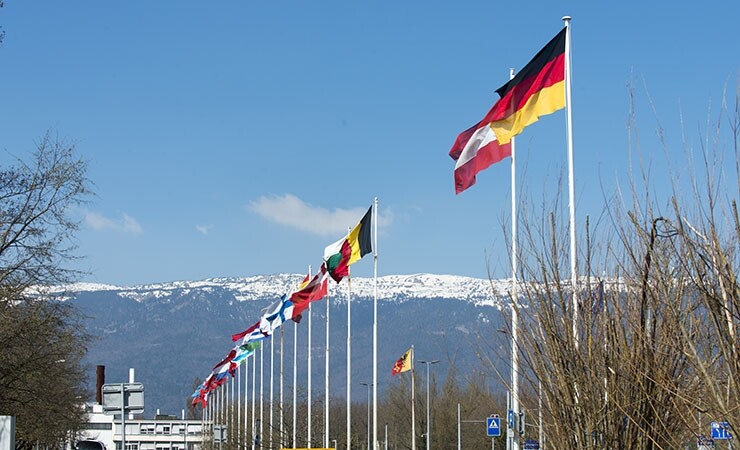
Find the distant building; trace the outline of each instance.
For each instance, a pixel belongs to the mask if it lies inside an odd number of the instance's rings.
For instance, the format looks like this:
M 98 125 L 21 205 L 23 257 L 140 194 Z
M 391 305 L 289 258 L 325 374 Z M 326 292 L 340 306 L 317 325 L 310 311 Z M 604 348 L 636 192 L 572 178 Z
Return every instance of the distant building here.
M 105 367 L 98 365 L 96 372 L 97 379 L 96 386 L 96 403 L 85 403 L 85 410 L 87 417 L 86 423 L 82 424 L 79 436 L 74 444 L 83 442 L 80 450 L 86 450 L 96 448 L 95 443 L 86 441 L 96 441 L 101 443 L 105 446 L 105 450 L 200 450 L 203 446 L 203 424 L 201 420 L 184 420 L 184 411 L 182 419 L 175 416 L 159 414 L 159 409 L 153 419 L 141 419 L 129 414 L 125 418 L 125 436 L 122 430 L 121 414 L 104 414 L 102 388 L 105 381 Z M 129 381 L 133 383 L 133 369 L 130 369 Z M 125 437 L 125 449 L 122 445 Z
M 125 421 L 125 449 L 122 448 L 121 415 L 110 415 L 104 414 L 102 405 L 96 404 L 86 404 L 88 421 L 82 425 L 81 433 L 78 440 L 92 440 L 102 442 L 107 450 L 200 450 L 203 446 L 203 423 L 199 420 L 185 420 L 169 415 L 156 415 L 154 419 L 131 419 L 127 417 Z

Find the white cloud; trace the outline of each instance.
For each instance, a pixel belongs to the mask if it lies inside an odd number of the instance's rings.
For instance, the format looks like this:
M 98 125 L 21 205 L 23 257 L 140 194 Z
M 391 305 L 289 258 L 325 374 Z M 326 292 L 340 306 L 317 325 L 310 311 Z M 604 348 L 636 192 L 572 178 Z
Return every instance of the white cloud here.
M 143 233 L 143 229 L 136 219 L 122 212 L 120 219 L 117 220 L 106 217 L 104 215 L 97 213 L 88 211 L 85 214 L 84 222 L 91 228 L 98 231 L 109 230 L 125 233 L 134 234 L 139 234 Z
M 356 225 L 361 219 L 369 206 L 346 209 L 336 208 L 332 210 L 307 204 L 297 197 L 291 194 L 263 196 L 249 203 L 248 208 L 262 217 L 273 222 L 322 236 L 340 236 L 346 233 L 348 228 Z M 388 225 L 392 220 L 390 213 L 385 213 L 379 220 L 379 225 Z
M 211 225 L 202 225 L 196 224 L 195 227 L 196 231 L 204 235 L 208 235 L 210 231 L 214 227 L 211 223 Z

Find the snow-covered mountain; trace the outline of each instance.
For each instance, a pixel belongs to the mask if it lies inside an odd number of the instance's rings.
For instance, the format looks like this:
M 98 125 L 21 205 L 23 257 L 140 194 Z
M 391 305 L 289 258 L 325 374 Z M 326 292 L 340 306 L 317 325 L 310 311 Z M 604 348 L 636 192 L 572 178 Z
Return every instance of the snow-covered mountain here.
M 214 278 L 197 281 L 182 281 L 132 286 L 120 286 L 105 284 L 81 283 L 65 286 L 65 290 L 76 293 L 82 292 L 117 291 L 119 296 L 139 301 L 144 301 L 154 298 L 167 298 L 174 292 L 186 293 L 197 290 L 207 292 L 217 289 L 232 291 L 236 301 L 260 301 L 266 298 L 277 298 L 283 293 L 289 292 L 303 279 L 303 275 L 289 274 L 275 274 L 248 277 Z M 492 280 L 450 275 L 414 274 L 382 276 L 377 279 L 378 301 L 399 301 L 424 298 L 453 298 L 470 302 L 480 306 L 484 305 L 500 307 L 510 286 L 510 280 Z M 351 281 L 351 295 L 363 298 L 374 297 L 374 279 L 354 277 Z M 340 287 L 333 284 L 331 293 L 340 301 L 346 299 L 345 282 Z
M 90 365 L 106 365 L 106 382 L 126 382 L 129 368 L 135 368 L 137 380 L 145 384 L 147 415 L 158 409 L 170 413 L 180 413 L 196 383 L 207 376 L 214 365 L 234 347 L 230 337 L 258 321 L 262 310 L 298 284 L 304 277 L 295 273 L 233 278 L 215 278 L 198 281 L 179 281 L 136 286 L 80 283 L 63 288 L 64 297 L 85 314 L 87 331 L 96 337 L 87 353 Z M 390 369 L 397 358 L 413 344 L 418 358 L 440 358 L 439 373 L 442 377 L 452 365 L 462 373 L 482 367 L 477 354 L 482 351 L 506 354 L 505 336 L 497 331 L 505 327 L 508 280 L 496 281 L 449 275 L 416 274 L 383 276 L 377 279 L 378 311 L 378 357 L 379 385 L 391 383 Z M 325 350 L 327 302 L 329 306 L 330 329 L 331 394 L 342 397 L 346 391 L 347 295 L 346 280 L 337 286 L 331 279 L 329 296 L 312 306 L 312 377 L 323 381 Z M 372 278 L 353 277 L 351 281 L 352 359 L 353 382 L 366 381 L 372 372 L 372 338 L 374 283 Z M 296 325 L 291 323 L 283 325 L 285 364 L 292 364 L 293 333 L 297 333 L 299 384 L 305 387 L 307 353 L 308 319 Z M 266 340 L 264 349 L 268 365 L 271 340 Z M 323 394 L 323 387 L 314 383 L 313 390 Z M 279 347 L 274 341 L 275 359 Z

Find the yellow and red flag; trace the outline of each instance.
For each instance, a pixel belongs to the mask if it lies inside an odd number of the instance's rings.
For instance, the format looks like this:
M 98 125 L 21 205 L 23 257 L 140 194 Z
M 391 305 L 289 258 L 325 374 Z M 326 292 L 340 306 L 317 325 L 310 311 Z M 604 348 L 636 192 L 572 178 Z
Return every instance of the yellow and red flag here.
M 411 348 L 405 352 L 401 357 L 401 358 L 397 360 L 392 369 L 392 375 L 397 375 L 397 374 L 411 370 L 412 366 L 412 350 Z

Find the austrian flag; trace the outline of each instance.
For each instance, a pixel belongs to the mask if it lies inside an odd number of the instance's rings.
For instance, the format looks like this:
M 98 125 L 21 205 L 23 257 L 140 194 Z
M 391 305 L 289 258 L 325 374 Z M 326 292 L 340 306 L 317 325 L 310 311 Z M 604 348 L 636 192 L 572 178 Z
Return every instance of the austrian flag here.
M 454 170 L 455 191 L 457 195 L 475 184 L 477 174 L 506 157 L 511 156 L 511 143 L 500 145 L 488 121 L 484 120 L 463 132 L 458 136 L 455 143 L 449 153 L 456 162 Z

